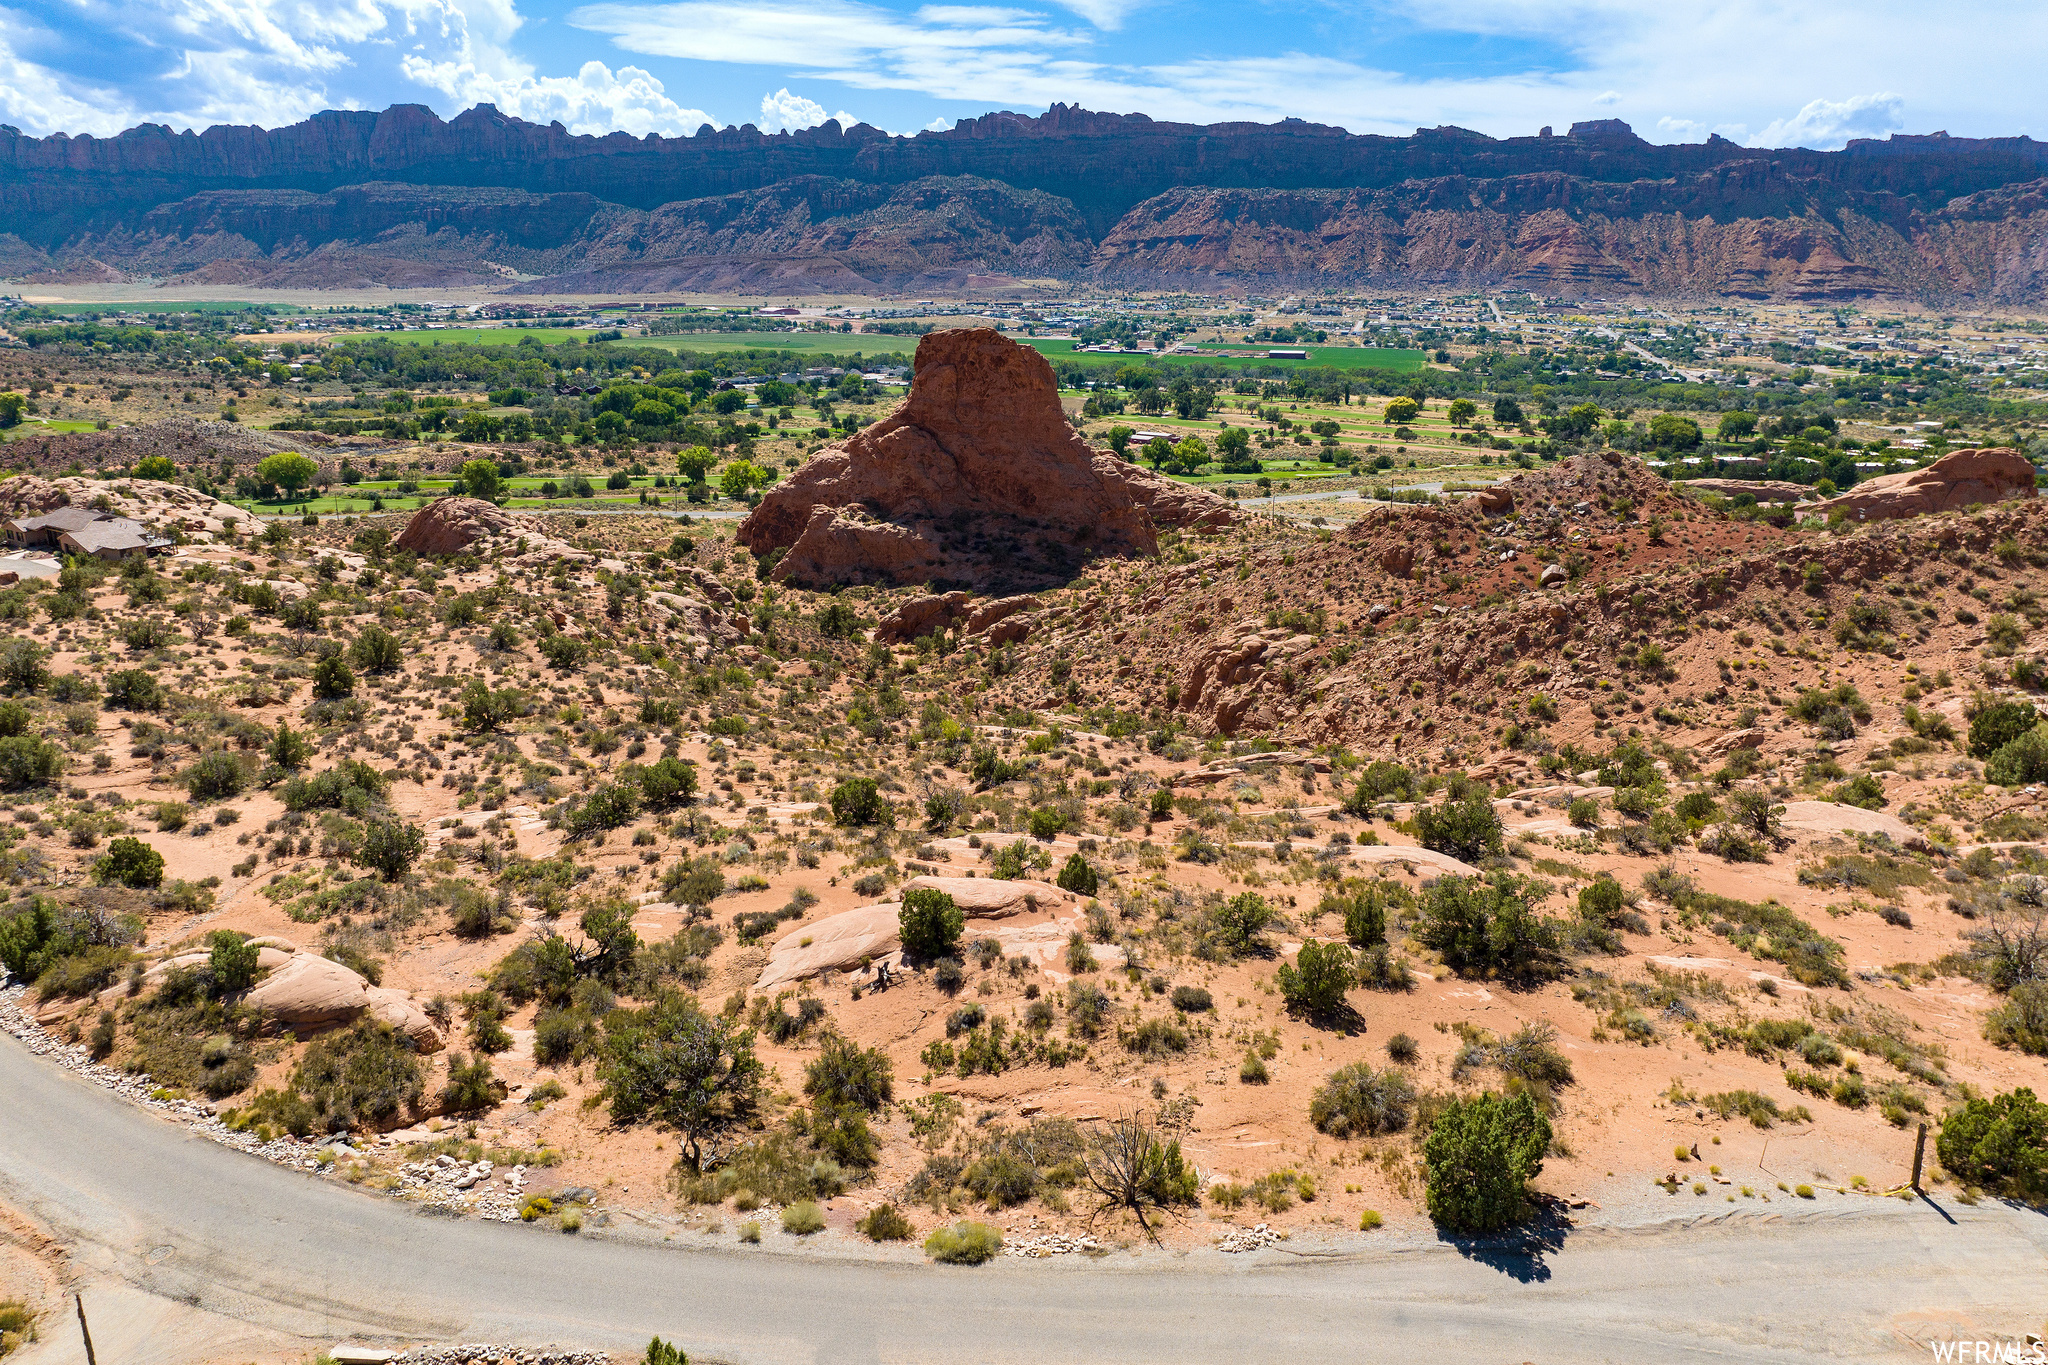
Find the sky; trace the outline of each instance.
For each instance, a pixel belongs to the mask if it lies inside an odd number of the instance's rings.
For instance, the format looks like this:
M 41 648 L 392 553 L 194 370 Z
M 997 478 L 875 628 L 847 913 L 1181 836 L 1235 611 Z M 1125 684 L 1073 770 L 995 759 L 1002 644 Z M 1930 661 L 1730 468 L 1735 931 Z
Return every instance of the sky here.
M 43 0 L 24 6 L 0 1 L 0 120 L 30 134 L 110 134 L 146 122 L 200 130 L 215 124 L 288 125 L 318 111 L 422 103 L 448 118 L 478 103 L 580 133 L 691 135 L 703 125 L 795 129 L 837 119 L 907 134 L 1002 108 L 1036 114 L 1055 102 L 1184 122 L 1305 120 L 1385 135 L 1450 124 L 1505 138 L 1589 119 L 1621 118 L 1651 142 L 1701 141 L 1713 133 L 1751 146 L 1837 148 L 1851 138 L 1945 130 L 1956 136 L 2048 135 L 2035 65 L 2048 44 L 2048 7 L 2037 0 L 1720 0 L 1706 5 L 1660 0 L 1409 0 L 1013 0 L 1000 4 L 916 4 L 882 0 Z

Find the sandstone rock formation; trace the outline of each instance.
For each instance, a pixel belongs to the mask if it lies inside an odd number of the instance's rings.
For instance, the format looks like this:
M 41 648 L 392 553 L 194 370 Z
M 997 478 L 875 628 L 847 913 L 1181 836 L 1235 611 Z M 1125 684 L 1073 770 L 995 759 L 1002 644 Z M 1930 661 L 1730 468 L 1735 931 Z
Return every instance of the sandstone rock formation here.
M 966 917 L 968 938 L 991 937 L 1003 946 L 1005 956 L 1028 955 L 1045 968 L 1055 961 L 1082 918 L 1072 897 L 1050 884 L 1027 880 L 921 876 L 904 883 L 902 890 L 935 889 L 951 895 Z M 765 991 L 833 971 L 858 971 L 884 966 L 892 970 L 901 963 L 900 890 L 894 900 L 842 912 L 792 931 L 774 944 L 754 989 Z M 1091 948 L 1099 960 L 1113 966 L 1122 962 L 1121 951 L 1105 944 Z
M 444 1041 L 430 1018 L 404 993 L 372 985 L 346 966 L 309 953 L 297 952 L 247 993 L 246 1003 L 269 1012 L 280 1022 L 301 1032 L 342 1027 L 368 1015 L 406 1034 L 420 1052 L 436 1052 Z
M 248 1005 L 265 1011 L 301 1035 L 347 1026 L 366 1016 L 383 1021 L 408 1036 L 418 1051 L 431 1054 L 445 1045 L 439 1029 L 407 992 L 372 985 L 349 967 L 301 950 L 285 939 L 266 937 L 250 941 L 259 947 L 257 967 L 264 975 L 244 998 Z M 48 1026 L 85 1015 L 87 1010 L 112 1006 L 129 997 L 126 984 L 108 988 L 96 997 L 58 998 L 45 1003 L 37 1014 L 38 1022 Z M 145 972 L 145 986 L 154 989 L 171 971 L 199 969 L 209 961 L 208 952 L 187 952 L 159 960 Z
M 962 638 L 986 633 L 992 645 L 1027 637 L 1031 628 L 1029 622 L 1009 620 L 1018 614 L 1037 611 L 1043 604 L 1030 593 L 977 601 L 968 592 L 912 597 L 880 621 L 875 638 L 884 643 L 906 643 L 925 635 L 958 626 Z
M 1812 495 L 1812 489 L 1800 484 L 1771 480 L 1749 480 L 1709 478 L 1682 481 L 1673 485 L 1674 491 L 1693 491 L 1705 494 L 1712 494 L 1732 499 L 1746 493 L 1752 495 L 1759 502 L 1796 503 Z
M 519 516 L 482 499 L 465 497 L 448 497 L 430 502 L 415 513 L 393 543 L 394 548 L 421 554 L 443 555 L 460 553 L 479 541 L 494 535 L 515 533 L 522 527 Z
M 2010 447 L 1962 448 L 1943 456 L 1924 469 L 1882 476 L 1857 484 L 1847 493 L 1820 503 L 1815 510 L 1827 515 L 1840 508 L 1854 521 L 1900 518 L 1999 502 L 2010 498 L 2029 499 L 2036 497 L 2034 464 Z
M 783 550 L 775 577 L 800 584 L 941 582 L 979 585 L 1065 581 L 1094 556 L 1155 553 L 1158 528 L 1223 525 L 1240 515 L 1219 497 L 1177 484 L 1088 446 L 1061 412 L 1054 375 L 1044 357 L 988 328 L 930 333 L 919 344 L 910 396 L 896 414 L 820 453 L 765 498 L 740 526 L 737 539 L 758 554 Z
M 241 509 L 182 485 L 155 480 L 128 478 L 102 481 L 73 476 L 51 479 L 20 475 L 0 481 L 0 515 L 35 514 L 69 506 L 94 506 L 104 497 L 112 513 L 168 534 L 182 531 L 190 541 L 208 543 L 234 523 L 254 523 Z

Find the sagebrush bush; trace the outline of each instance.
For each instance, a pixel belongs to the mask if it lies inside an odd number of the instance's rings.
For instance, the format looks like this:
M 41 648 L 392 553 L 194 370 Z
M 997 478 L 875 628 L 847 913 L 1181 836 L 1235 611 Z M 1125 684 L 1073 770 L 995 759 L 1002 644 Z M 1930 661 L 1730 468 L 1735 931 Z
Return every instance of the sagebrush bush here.
M 878 1242 L 909 1240 L 914 1230 L 912 1224 L 893 1204 L 884 1203 L 871 1210 L 856 1226 L 870 1240 Z
M 999 1231 L 990 1225 L 973 1221 L 963 1221 L 948 1228 L 939 1229 L 929 1236 L 924 1244 L 925 1253 L 935 1261 L 946 1264 L 979 1265 L 991 1259 L 1000 1252 L 1003 1242 Z
M 811 1201 L 803 1201 L 786 1208 L 781 1215 L 781 1223 L 784 1231 L 793 1235 L 806 1236 L 823 1230 L 827 1223 L 818 1204 Z
M 1414 1089 L 1405 1076 L 1393 1070 L 1377 1071 L 1366 1062 L 1357 1062 L 1338 1069 L 1311 1097 L 1310 1119 L 1318 1130 L 1340 1138 L 1399 1131 L 1408 1125 L 1414 1104 Z

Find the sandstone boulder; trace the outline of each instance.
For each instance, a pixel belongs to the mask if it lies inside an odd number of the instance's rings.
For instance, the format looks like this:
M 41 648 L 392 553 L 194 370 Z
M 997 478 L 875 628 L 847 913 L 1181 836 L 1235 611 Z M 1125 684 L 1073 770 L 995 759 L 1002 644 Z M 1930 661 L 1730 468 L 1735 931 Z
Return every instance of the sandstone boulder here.
M 847 971 L 886 961 L 892 965 L 900 961 L 900 903 L 889 902 L 842 912 L 788 933 L 775 943 L 754 989 L 765 992 L 830 971 Z
M 1819 503 L 1816 510 L 1828 515 L 1840 508 L 1853 521 L 1901 518 L 2035 496 L 2035 467 L 2024 455 L 2009 447 L 1963 448 L 1943 456 L 1924 469 L 1882 476 L 1855 485 L 1848 493 Z
M 268 1011 L 282 1023 L 297 1030 L 310 1031 L 344 1027 L 367 1014 L 407 1034 L 422 1053 L 436 1051 L 443 1045 L 440 1033 L 421 1008 L 400 992 L 371 985 L 352 969 L 309 953 L 295 953 L 247 993 L 246 1004 Z
M 967 635 L 977 634 L 1020 612 L 1035 611 L 1042 605 L 1037 598 L 1026 593 L 982 602 L 968 612 L 964 630 Z
M 1786 804 L 1781 820 L 1782 827 L 1789 831 L 1819 834 L 1884 834 L 1900 846 L 1918 850 L 1928 848 L 1925 836 L 1917 829 L 1891 814 L 1838 803 L 1815 801 L 1794 801 Z
M 986 925 L 986 929 L 969 929 L 972 937 L 993 937 L 1004 946 L 1005 956 L 1029 953 L 1045 966 L 1063 952 L 1068 937 L 1082 917 L 1071 896 L 1053 886 L 1037 881 L 933 876 L 920 876 L 904 883 L 902 889 L 930 888 L 947 892 L 962 909 L 970 926 Z M 881 964 L 893 968 L 901 964 L 900 899 L 838 913 L 787 933 L 774 944 L 754 990 L 766 991 L 833 971 L 855 971 Z M 1117 949 L 1096 947 L 1096 956 L 1114 967 L 1122 961 Z M 1031 920 L 1029 925 L 989 924 L 1014 919 Z
M 1004 918 L 1034 910 L 1068 906 L 1072 899 L 1069 894 L 1047 883 L 1026 879 L 1006 880 L 926 875 L 905 882 L 902 889 L 935 889 L 950 895 L 969 920 Z
M 940 595 L 921 595 L 908 600 L 882 619 L 875 633 L 875 639 L 884 644 L 908 643 L 927 634 L 945 630 L 959 616 L 972 595 L 965 592 L 953 592 Z
M 460 553 L 478 541 L 494 535 L 516 533 L 521 527 L 517 515 L 482 499 L 462 497 L 436 499 L 415 513 L 393 543 L 395 549 L 421 554 L 444 555 Z
M 1241 515 L 1221 498 L 1165 479 L 1088 445 L 1064 417 L 1051 368 L 1041 355 L 988 328 L 930 333 L 919 344 L 910 396 L 894 415 L 821 452 L 765 497 L 739 528 L 738 540 L 757 554 L 782 550 L 775 577 L 800 584 L 949 582 L 983 584 L 1064 581 L 1093 556 L 1155 553 L 1159 527 L 1222 526 Z
M 1705 494 L 1712 494 L 1732 499 L 1744 493 L 1754 496 L 1758 502 L 1796 503 L 1812 494 L 1811 488 L 1796 483 L 1768 480 L 1710 479 L 1695 479 L 1673 484 L 1673 491 L 1692 491 Z

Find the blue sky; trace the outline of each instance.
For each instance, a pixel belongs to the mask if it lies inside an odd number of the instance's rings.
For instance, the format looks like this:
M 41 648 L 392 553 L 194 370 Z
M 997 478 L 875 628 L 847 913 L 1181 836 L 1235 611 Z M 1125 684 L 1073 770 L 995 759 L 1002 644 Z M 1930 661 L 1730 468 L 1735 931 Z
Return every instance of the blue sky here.
M 1011 0 L 988 4 L 917 4 L 867 0 L 38 0 L 30 6 L 0 4 L 0 119 L 30 133 L 111 133 L 144 121 L 184 127 L 290 123 L 320 110 L 425 103 L 446 117 L 479 102 L 579 132 L 693 133 L 703 122 L 792 129 L 839 116 L 905 134 L 999 108 L 1038 113 L 1054 101 L 1183 121 L 1302 119 L 1394 135 L 1447 122 L 1503 137 L 1592 118 L 1623 118 L 1654 142 L 1699 141 L 1714 132 L 1749 145 L 1829 147 L 1894 131 L 2047 136 L 2034 65 L 2048 45 L 2048 5 L 2000 0 L 1809 0 L 1731 0 L 1705 7 L 1627 0 L 1476 0 L 1456 6 L 1328 0 Z

